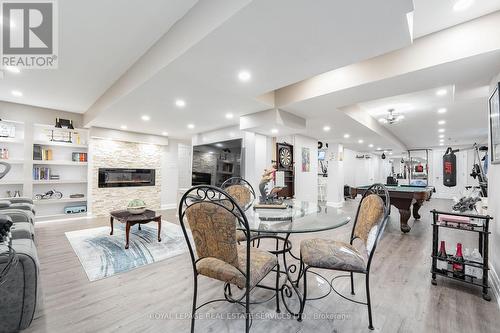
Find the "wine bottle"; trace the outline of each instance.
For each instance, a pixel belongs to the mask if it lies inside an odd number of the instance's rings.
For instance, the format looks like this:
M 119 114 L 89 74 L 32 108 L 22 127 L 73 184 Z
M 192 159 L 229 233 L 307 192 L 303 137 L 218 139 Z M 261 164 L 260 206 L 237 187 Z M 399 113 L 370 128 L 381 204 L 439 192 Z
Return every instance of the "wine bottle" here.
M 440 248 L 437 256 L 438 258 L 436 265 L 436 268 L 441 271 L 445 273 L 447 271 L 448 267 L 448 258 L 445 247 L 445 241 L 442 240 L 440 243 Z
M 452 265 L 453 272 L 453 276 L 459 278 L 464 278 L 464 260 L 462 252 L 462 245 L 461 243 L 457 243 L 457 247 L 455 256 L 453 258 L 454 261 Z

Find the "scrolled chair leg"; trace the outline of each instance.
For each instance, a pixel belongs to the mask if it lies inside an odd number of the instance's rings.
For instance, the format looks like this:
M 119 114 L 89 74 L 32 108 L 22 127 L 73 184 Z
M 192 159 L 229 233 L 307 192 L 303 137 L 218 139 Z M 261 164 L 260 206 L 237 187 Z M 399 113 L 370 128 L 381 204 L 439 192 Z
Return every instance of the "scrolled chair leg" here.
M 303 314 L 305 306 L 307 295 L 307 275 L 306 277 L 307 269 L 310 267 L 305 267 L 303 273 L 303 280 L 304 278 L 303 287 L 303 293 L 302 298 L 300 303 L 300 307 L 298 317 L 298 321 L 301 322 L 303 318 Z
M 371 330 L 374 330 L 372 318 L 371 303 L 370 293 L 369 284 L 369 274 L 367 274 L 366 277 L 366 286 L 367 304 L 368 310 L 369 324 L 368 328 Z
M 245 312 L 246 310 L 245 321 L 245 332 L 248 333 L 249 333 L 250 329 L 250 311 L 249 307 L 250 303 L 250 292 L 248 287 L 246 290 L 246 291 Z
M 279 313 L 280 313 L 280 309 L 279 292 L 280 272 L 280 266 L 281 265 L 277 264 L 276 269 L 276 295 L 275 293 L 276 301 L 276 312 Z
M 354 286 L 353 272 L 350 272 L 351 288 L 351 295 L 355 295 Z
M 195 325 L 196 308 L 197 298 L 197 284 L 198 280 L 197 279 L 197 275 L 195 275 L 194 278 L 194 286 L 193 301 L 191 317 L 191 333 L 194 333 Z

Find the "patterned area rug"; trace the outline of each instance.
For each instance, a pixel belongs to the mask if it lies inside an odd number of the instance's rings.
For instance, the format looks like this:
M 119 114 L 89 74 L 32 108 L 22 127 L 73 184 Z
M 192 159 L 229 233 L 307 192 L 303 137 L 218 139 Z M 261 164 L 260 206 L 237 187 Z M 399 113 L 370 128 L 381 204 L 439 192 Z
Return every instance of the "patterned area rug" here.
M 115 222 L 114 234 L 109 236 L 110 226 L 67 232 L 65 234 L 78 257 L 90 281 L 94 281 L 127 271 L 185 253 L 188 249 L 180 226 L 166 221 L 162 221 L 161 242 L 157 242 L 157 223 L 142 224 L 142 230 L 138 230 L 138 225 L 131 227 L 129 249 L 125 251 L 125 229 L 123 224 Z

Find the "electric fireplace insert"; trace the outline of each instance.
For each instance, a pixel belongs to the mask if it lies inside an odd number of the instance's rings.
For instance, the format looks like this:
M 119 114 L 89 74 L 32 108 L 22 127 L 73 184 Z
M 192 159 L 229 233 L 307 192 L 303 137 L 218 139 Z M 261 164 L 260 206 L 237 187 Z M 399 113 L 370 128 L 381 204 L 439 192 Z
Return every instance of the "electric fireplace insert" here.
M 149 186 L 155 186 L 155 169 L 140 169 L 118 168 L 99 168 L 98 173 L 98 188 L 119 187 L 126 187 Z

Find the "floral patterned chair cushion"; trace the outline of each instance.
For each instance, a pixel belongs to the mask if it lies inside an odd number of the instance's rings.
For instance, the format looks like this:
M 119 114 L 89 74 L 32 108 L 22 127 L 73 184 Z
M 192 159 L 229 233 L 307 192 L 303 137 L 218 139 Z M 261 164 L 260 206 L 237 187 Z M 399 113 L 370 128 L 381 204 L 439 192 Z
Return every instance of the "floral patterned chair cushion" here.
M 363 199 L 359 212 L 354 232 L 354 236 L 362 240 L 366 245 L 368 242 L 369 236 L 372 229 L 377 227 L 382 220 L 384 215 L 384 203 L 381 197 L 375 194 L 370 194 Z M 372 249 L 368 249 L 369 252 Z
M 252 193 L 250 189 L 243 185 L 232 185 L 228 187 L 225 189 L 228 194 L 232 196 L 242 209 L 246 210 L 250 207 L 249 205 L 253 202 Z
M 224 208 L 211 202 L 201 202 L 192 205 L 186 209 L 186 217 L 189 224 L 195 245 L 196 251 L 199 258 L 211 257 L 219 259 L 231 265 L 235 266 L 239 265 L 237 248 L 235 216 L 231 212 Z
M 241 288 L 245 288 L 246 284 L 246 278 L 240 271 L 246 272 L 246 245 L 237 245 L 238 259 L 238 264 L 237 268 L 217 258 L 203 258 L 196 264 L 198 273 L 205 276 L 236 285 Z M 250 255 L 251 259 L 250 266 L 250 288 L 252 288 L 270 272 L 278 262 L 275 256 L 268 252 L 257 248 L 250 248 Z
M 362 254 L 351 245 L 347 243 L 337 241 L 315 238 L 317 239 L 308 239 L 301 242 L 300 251 L 303 261 L 306 265 L 319 268 L 333 269 L 357 272 L 364 272 L 366 269 L 366 261 Z

